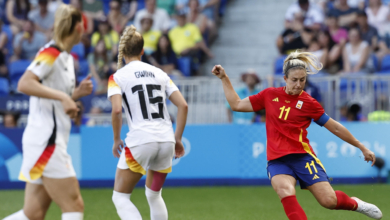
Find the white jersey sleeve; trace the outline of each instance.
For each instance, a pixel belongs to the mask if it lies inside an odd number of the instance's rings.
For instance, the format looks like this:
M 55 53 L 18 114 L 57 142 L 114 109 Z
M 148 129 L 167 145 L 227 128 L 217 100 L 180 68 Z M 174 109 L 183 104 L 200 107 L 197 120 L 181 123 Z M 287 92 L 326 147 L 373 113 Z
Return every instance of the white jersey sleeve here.
M 39 51 L 32 63 L 31 63 L 27 69 L 28 70 L 32 72 L 39 77 L 40 80 L 47 78 L 48 76 L 52 71 L 54 62 L 60 54 L 61 52 L 59 49 L 53 46 L 49 46 Z
M 167 96 L 168 99 L 170 97 L 172 93 L 179 90 L 177 86 L 174 83 L 169 77 L 167 74 L 166 92 Z
M 121 89 L 119 85 L 119 80 L 115 80 L 115 74 L 114 74 L 109 77 L 108 85 L 108 89 L 107 93 L 108 97 L 109 100 L 111 96 L 119 94 L 120 95 L 122 95 Z

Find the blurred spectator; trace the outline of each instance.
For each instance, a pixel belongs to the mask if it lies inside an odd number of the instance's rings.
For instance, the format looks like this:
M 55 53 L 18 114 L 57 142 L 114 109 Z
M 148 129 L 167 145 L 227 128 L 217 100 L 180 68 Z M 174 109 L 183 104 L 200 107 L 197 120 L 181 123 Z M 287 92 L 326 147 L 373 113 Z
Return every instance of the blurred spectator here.
M 342 46 L 344 46 L 348 38 L 348 33 L 346 29 L 339 27 L 338 22 L 338 17 L 335 16 L 331 14 L 327 19 L 327 23 L 329 30 L 330 33 L 334 42 L 339 44 Z
M 106 91 L 107 83 L 108 78 L 110 74 L 110 68 L 109 64 L 110 58 L 107 54 L 107 49 L 104 40 L 100 39 L 102 40 L 99 40 L 95 48 L 93 53 L 89 54 L 88 59 L 89 67 L 92 77 L 94 77 L 98 83 L 98 88 L 95 90 L 97 94 L 103 93 Z
M 209 20 L 214 21 L 215 19 L 215 12 L 220 2 L 220 0 L 199 0 L 200 6 L 200 8 L 199 9 L 202 14 L 206 15 Z M 187 10 L 187 6 L 189 5 L 189 0 L 176 0 L 176 9 L 179 10 Z
M 364 10 L 365 6 L 365 1 L 367 0 L 348 0 L 347 3 L 351 8 L 358 8 L 360 10 Z
M 348 5 L 347 0 L 337 0 L 339 1 L 335 4 L 333 9 L 331 11 L 330 9 L 329 15 L 335 16 L 339 18 L 339 25 L 342 27 L 349 27 L 352 23 L 356 21 L 358 8 L 353 8 Z
M 6 58 L 2 51 L 0 51 L 0 77 L 4 77 L 4 76 L 8 75 L 8 70 L 6 60 Z
M 367 14 L 368 19 L 368 23 L 377 29 L 377 30 L 381 36 L 385 35 L 386 32 L 389 32 L 388 24 L 390 23 L 389 20 L 389 6 L 382 5 L 382 4 L 381 0 L 369 0 L 369 4 L 365 11 Z
M 148 14 L 153 16 L 153 25 L 152 30 L 159 30 L 163 32 L 167 32 L 171 25 L 170 18 L 167 12 L 163 9 L 156 8 L 156 0 L 146 0 L 146 8 L 138 11 L 135 16 L 134 23 L 135 27 L 139 30 L 141 29 L 141 22 L 142 18 L 148 15 Z
M 55 13 L 60 4 L 64 3 L 63 2 L 62 0 L 50 0 L 48 5 L 48 9 L 50 12 Z
M 48 10 L 48 0 L 39 0 L 38 2 L 39 7 L 29 12 L 28 16 L 29 20 L 33 21 L 35 25 L 35 29 L 45 34 L 48 40 L 52 38 L 52 34 L 54 22 L 54 13 Z
M 151 64 L 161 69 L 165 72 L 170 75 L 181 75 L 181 74 L 177 69 L 177 60 L 176 55 L 173 51 L 168 35 L 164 34 L 160 38 L 158 42 L 158 46 L 156 52 L 154 52 L 149 60 Z
M 7 34 L 2 31 L 3 22 L 1 20 L 0 22 L 0 60 L 0 77 L 5 76 L 9 73 L 8 72 L 6 60 L 6 56 L 8 53 L 6 46 L 8 41 L 8 37 Z M 10 40 L 12 40 L 11 38 Z
M 18 121 L 20 117 L 20 113 L 8 112 L 4 112 L 2 113 L 3 117 L 3 126 L 6 128 L 13 128 L 17 127 Z
M 308 78 L 307 77 L 304 89 L 305 93 L 306 92 L 312 97 L 318 101 L 318 102 L 322 104 L 322 100 L 320 92 L 318 87 L 314 84 L 310 82 Z
M 136 14 L 138 5 L 137 0 L 121 0 L 121 13 L 125 16 L 126 22 L 124 22 L 128 25 L 132 24 L 133 23 L 128 23 L 134 20 L 135 14 Z
M 93 19 L 90 14 L 84 12 L 83 9 L 81 0 L 70 0 L 70 4 L 81 11 L 82 11 L 83 21 L 85 24 L 86 22 L 86 30 L 85 35 L 90 34 L 94 31 L 94 24 Z M 83 44 L 88 45 L 89 43 L 89 39 L 87 40 L 86 41 L 85 36 L 82 40 Z
M 362 36 L 362 40 L 368 42 L 371 47 L 372 51 L 375 52 L 376 56 L 379 58 L 383 58 L 389 51 L 385 42 L 381 40 L 380 40 L 377 29 L 374 27 L 368 24 L 368 21 L 366 13 L 364 11 L 360 11 L 358 15 L 358 19 L 357 20 L 360 33 L 361 32 Z
M 90 110 L 89 114 L 93 116 L 95 116 L 99 115 L 103 113 L 102 109 L 96 106 L 94 108 L 93 106 Z M 91 119 L 85 119 L 87 120 L 86 125 L 89 126 L 93 126 L 97 125 L 97 123 L 95 119 L 89 118 Z
M 140 32 L 144 39 L 144 52 L 146 56 L 150 55 L 157 50 L 157 47 L 159 39 L 161 35 L 161 31 L 155 30 L 151 30 L 154 20 L 153 22 L 153 18 L 151 15 L 147 15 L 141 19 L 141 28 Z
M 294 19 L 287 29 L 278 37 L 277 42 L 277 46 L 281 54 L 288 54 L 292 51 L 299 49 L 307 48 L 312 38 L 311 30 L 309 29 L 304 28 L 303 22 L 304 18 L 302 14 L 298 12 L 294 15 Z
M 315 30 L 319 30 L 324 22 L 324 15 L 322 10 L 315 4 L 310 3 L 309 0 L 297 0 L 299 1 L 295 3 L 290 6 L 287 10 L 285 17 L 285 28 L 288 29 L 292 29 L 294 25 L 295 15 L 298 13 L 302 14 L 304 19 L 303 23 L 305 27 Z
M 389 98 L 385 96 L 382 96 L 378 98 L 379 106 L 378 110 L 372 112 L 368 114 L 368 121 L 390 121 L 389 102 Z
M 324 66 L 327 58 L 328 52 L 326 49 L 322 48 L 317 38 L 316 37 L 312 39 L 311 43 L 310 43 L 308 48 L 308 52 L 310 52 L 316 56 Z
M 356 101 L 350 101 L 346 103 L 340 108 L 340 121 L 366 121 L 366 120 L 360 112 L 361 112 L 361 108 L 360 104 L 355 102 Z
M 83 12 L 95 20 L 99 20 L 103 18 L 101 17 L 105 17 L 105 15 L 103 9 L 103 1 L 101 0 L 82 0 L 82 4 Z
M 260 92 L 259 90 L 254 87 L 261 82 L 254 70 L 249 69 L 249 70 L 241 75 L 241 80 L 247 85 L 244 87 L 236 90 L 237 93 L 240 98 L 243 99 L 252 95 L 254 95 Z M 255 119 L 255 113 L 253 112 L 236 112 L 231 110 L 229 103 L 226 102 L 227 111 L 228 117 L 229 122 L 232 123 L 232 122 L 236 124 L 251 124 Z
M 345 73 L 358 72 L 366 72 L 370 71 L 366 68 L 366 64 L 369 57 L 369 46 L 367 42 L 361 39 L 361 35 L 358 29 L 354 28 L 352 28 L 349 32 L 349 44 L 348 42 L 343 50 L 343 66 L 344 66 L 343 70 Z
M 265 123 L 266 121 L 266 113 L 265 109 L 261 110 L 259 112 L 255 112 L 255 117 L 253 121 L 255 123 Z
M 161 9 L 164 9 L 171 17 L 175 11 L 175 6 L 176 0 L 157 0 L 157 7 Z
M 190 0 L 189 3 L 189 9 L 190 9 L 187 15 L 187 21 L 196 25 L 197 25 L 202 35 L 208 30 L 208 26 L 209 24 L 208 19 L 205 15 L 200 13 L 199 6 L 199 1 L 197 0 Z
M 45 35 L 41 32 L 35 31 L 34 24 L 32 21 L 28 20 L 24 23 L 23 32 L 17 34 L 15 37 L 13 45 L 14 49 L 14 56 L 12 60 L 23 59 L 32 60 L 35 56 L 40 48 L 44 46 L 47 40 Z
M 6 6 L 6 12 L 7 18 L 11 25 L 13 30 L 14 34 L 18 33 L 19 31 L 23 29 L 25 23 L 28 18 L 28 14 L 30 10 L 30 4 L 28 0 L 8 0 Z
M 186 21 L 186 15 L 184 11 L 179 11 L 176 16 L 176 18 L 178 25 L 169 31 L 169 37 L 172 43 L 172 47 L 175 53 L 179 56 L 197 56 L 199 49 L 203 51 L 208 57 L 213 57 L 213 55 L 203 40 L 202 36 L 197 26 Z
M 127 24 L 127 20 L 125 16 L 121 13 L 121 1 L 119 0 L 111 0 L 109 4 L 110 8 L 110 10 L 108 16 L 108 21 L 110 25 L 116 32 L 121 33 L 126 25 Z
M 106 47 L 107 49 L 107 56 L 111 57 L 117 54 L 117 46 L 119 42 L 119 36 L 117 32 L 113 30 L 111 30 L 111 28 L 107 20 L 104 19 L 99 22 L 98 27 L 98 31 L 94 33 L 93 34 L 91 38 L 91 43 L 92 47 L 95 47 L 100 39 L 103 39 Z
M 340 69 L 341 71 L 341 61 L 342 47 L 334 42 L 328 30 L 323 30 L 318 33 L 318 41 L 320 45 L 320 47 L 324 49 L 324 53 L 328 54 L 324 57 L 322 57 L 321 61 L 323 65 L 326 72 L 333 74 L 339 72 Z

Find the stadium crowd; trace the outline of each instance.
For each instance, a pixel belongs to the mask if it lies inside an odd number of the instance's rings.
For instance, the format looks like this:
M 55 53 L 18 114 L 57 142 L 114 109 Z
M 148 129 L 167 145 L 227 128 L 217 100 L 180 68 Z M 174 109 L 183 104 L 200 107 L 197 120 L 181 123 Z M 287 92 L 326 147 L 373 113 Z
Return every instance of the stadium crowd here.
M 91 73 L 95 86 L 95 94 L 105 94 L 107 89 L 107 81 L 109 76 L 116 71 L 117 55 L 117 47 L 121 33 L 127 25 L 133 24 L 143 36 L 145 41 L 143 61 L 150 63 L 162 69 L 173 77 L 182 77 L 196 75 L 200 63 L 206 59 L 213 56 L 208 46 L 217 36 L 217 29 L 218 19 L 222 12 L 226 1 L 222 0 L 62 0 L 6 0 L 0 2 L 0 14 L 1 18 L 0 27 L 0 94 L 5 95 L 17 93 L 16 89 L 17 81 L 38 51 L 43 46 L 52 39 L 52 34 L 55 12 L 58 6 L 63 3 L 70 4 L 82 10 L 86 30 L 81 43 L 73 48 L 71 53 L 74 58 L 78 82 Z

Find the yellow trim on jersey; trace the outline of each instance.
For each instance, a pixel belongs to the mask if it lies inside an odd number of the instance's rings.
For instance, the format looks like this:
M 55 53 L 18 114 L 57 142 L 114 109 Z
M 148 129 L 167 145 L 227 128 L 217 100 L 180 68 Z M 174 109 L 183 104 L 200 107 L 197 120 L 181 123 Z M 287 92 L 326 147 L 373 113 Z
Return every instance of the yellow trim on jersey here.
M 302 94 L 304 90 L 302 90 L 299 95 L 301 95 Z
M 24 175 L 22 172 L 22 170 L 19 175 L 18 179 L 22 181 L 29 182 L 29 181 Z
M 172 172 L 172 167 L 169 167 L 169 168 L 162 170 L 157 171 L 157 172 L 162 173 L 168 173 Z
M 299 138 L 299 143 L 300 141 L 302 145 L 304 150 L 315 159 L 316 163 L 320 165 L 324 170 L 326 173 L 326 171 L 323 165 L 319 159 L 313 154 L 308 144 L 304 142 L 303 141 L 303 137 L 302 139 L 303 133 L 303 129 L 301 129 L 301 132 Z

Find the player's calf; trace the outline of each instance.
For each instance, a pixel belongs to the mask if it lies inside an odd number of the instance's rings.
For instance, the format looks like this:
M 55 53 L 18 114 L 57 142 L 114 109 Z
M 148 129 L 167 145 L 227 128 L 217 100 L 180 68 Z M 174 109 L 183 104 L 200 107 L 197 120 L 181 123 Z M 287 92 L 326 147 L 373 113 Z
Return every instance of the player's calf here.
M 145 192 L 148 203 L 150 207 L 151 219 L 152 220 L 167 220 L 168 218 L 168 214 L 166 206 L 161 194 L 161 191 L 163 190 L 155 191 L 154 191 L 146 186 L 145 187 Z
M 335 194 L 330 194 L 332 195 L 327 195 L 323 197 L 318 199 L 319 204 L 325 208 L 330 209 L 334 209 L 337 205 L 337 198 Z

